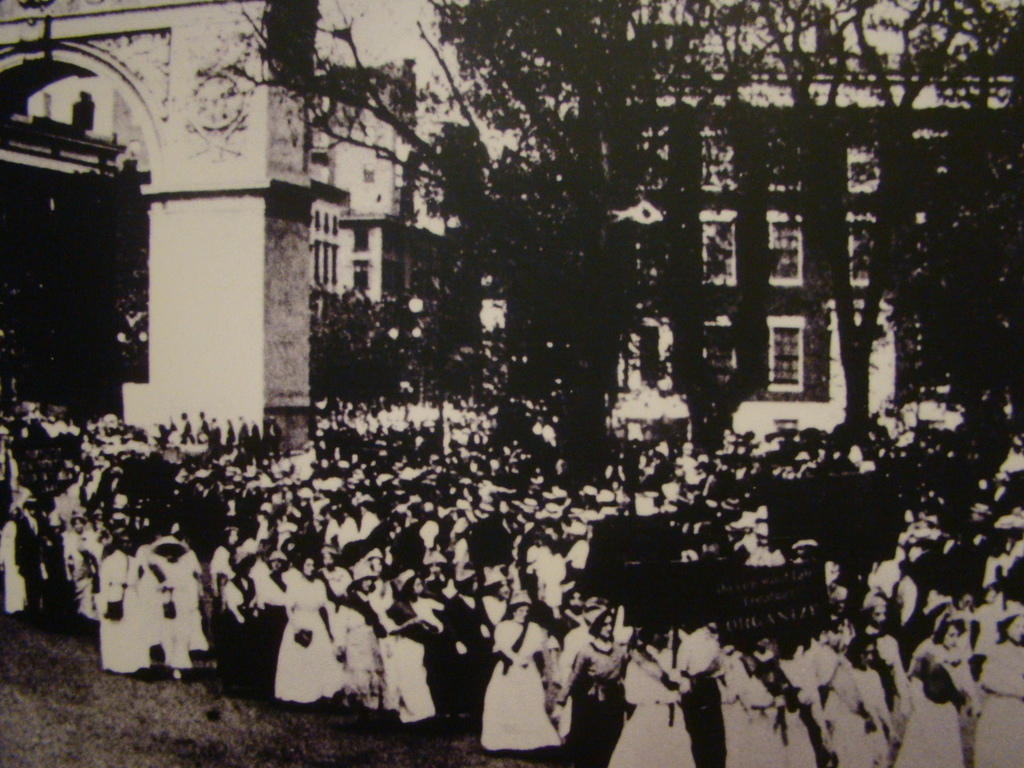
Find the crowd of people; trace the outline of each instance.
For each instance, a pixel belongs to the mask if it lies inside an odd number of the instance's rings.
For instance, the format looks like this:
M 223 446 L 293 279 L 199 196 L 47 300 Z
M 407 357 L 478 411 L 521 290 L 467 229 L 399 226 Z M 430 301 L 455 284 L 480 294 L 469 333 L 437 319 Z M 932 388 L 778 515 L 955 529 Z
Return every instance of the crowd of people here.
M 705 453 L 686 441 L 625 445 L 600 482 L 570 489 L 551 431 L 540 421 L 519 440 L 501 436 L 491 416 L 453 408 L 441 422 L 408 410 L 318 405 L 311 450 L 283 457 L 272 428 L 180 420 L 148 435 L 109 418 L 79 428 L 27 407 L 3 419 L 0 554 L 5 611 L 79 632 L 98 627 L 100 665 L 113 674 L 184 673 L 211 657 L 226 694 L 272 698 L 292 706 L 340 711 L 359 719 L 417 724 L 455 719 L 478 724 L 482 748 L 488 752 L 554 750 L 580 768 L 646 766 L 836 768 L 989 768 L 1018 765 L 1024 746 L 1024 454 L 1019 440 L 983 467 L 956 432 L 920 430 L 876 435 L 855 447 L 818 432 L 728 436 L 719 452 Z M 631 612 L 593 578 L 596 560 L 607 557 L 606 524 L 651 519 L 679 535 L 673 562 L 725 561 L 737 569 L 819 567 L 827 622 L 741 638 L 707 619 L 631 627 Z M 838 499 L 805 494 L 803 517 L 785 509 L 793 497 L 777 489 L 800 486 L 875 488 L 870 497 L 847 499 L 869 523 L 859 549 L 821 523 Z M 59 434 L 78 441 L 61 488 L 32 487 L 21 443 L 44 444 Z

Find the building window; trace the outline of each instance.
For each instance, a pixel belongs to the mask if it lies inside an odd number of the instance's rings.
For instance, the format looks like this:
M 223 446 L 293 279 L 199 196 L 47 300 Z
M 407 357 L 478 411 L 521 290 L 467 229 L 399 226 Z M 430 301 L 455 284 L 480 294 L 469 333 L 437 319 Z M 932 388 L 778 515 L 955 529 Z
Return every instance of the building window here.
M 369 291 L 370 285 L 370 262 L 367 260 L 357 260 L 353 262 L 353 287 L 357 290 L 365 292 Z
M 847 151 L 848 175 L 848 188 L 851 193 L 873 193 L 878 190 L 880 182 L 880 170 L 877 153 L 873 147 L 867 146 L 849 147 Z
M 768 318 L 770 336 L 769 341 L 769 392 L 802 392 L 804 387 L 804 347 L 803 336 L 805 321 L 803 317 L 795 316 L 777 316 Z
M 702 211 L 700 216 L 702 223 L 702 230 L 704 281 L 715 285 L 736 286 L 735 211 Z
M 325 167 L 329 165 L 329 154 L 325 151 L 312 151 L 310 157 L 311 164 Z
M 310 246 L 314 264 L 314 283 L 321 286 L 332 285 L 337 285 L 337 260 L 338 246 L 324 241 L 316 240 Z
M 384 258 L 382 262 L 381 288 L 383 293 L 387 295 L 396 295 L 404 286 L 404 266 L 402 260 L 395 258 Z
M 870 256 L 875 244 L 874 239 L 874 226 L 877 220 L 873 214 L 861 214 L 847 213 L 847 220 L 849 227 L 848 247 L 850 268 L 850 282 L 853 287 L 867 287 L 870 282 Z
M 701 132 L 702 146 L 702 188 L 707 191 L 719 192 L 735 190 L 737 186 L 735 178 L 734 158 L 735 154 L 733 146 L 728 143 L 726 134 L 724 130 L 707 127 Z
M 374 166 L 368 165 L 363 167 L 363 173 L 364 183 L 369 184 L 375 183 L 375 170 Z
M 314 213 L 314 227 L 316 231 L 320 231 L 321 227 L 321 222 L 320 211 L 316 210 Z
M 737 368 L 737 359 L 733 341 L 732 322 L 726 314 L 713 320 L 704 321 L 704 339 L 703 356 L 716 379 L 721 384 L 725 384 L 730 378 Z
M 360 252 L 361 251 L 369 251 L 369 230 L 364 227 L 358 227 L 353 230 L 354 238 L 354 251 Z
M 769 225 L 769 249 L 775 266 L 769 282 L 773 285 L 786 287 L 802 285 L 803 242 L 800 217 L 769 210 L 767 217 Z
M 789 138 L 776 134 L 769 137 L 766 155 L 769 159 L 769 191 L 774 192 L 795 192 L 801 190 L 800 169 L 800 148 L 797 142 Z
M 639 371 L 642 382 L 649 387 L 656 387 L 661 377 L 661 371 L 660 328 L 656 325 L 644 325 L 639 328 L 637 335 L 637 354 Z

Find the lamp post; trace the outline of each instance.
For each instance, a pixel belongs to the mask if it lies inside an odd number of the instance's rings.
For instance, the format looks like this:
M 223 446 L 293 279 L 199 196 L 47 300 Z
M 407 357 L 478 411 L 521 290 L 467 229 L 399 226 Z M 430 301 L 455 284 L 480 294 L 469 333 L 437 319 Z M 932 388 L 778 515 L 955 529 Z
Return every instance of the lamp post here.
M 413 325 L 410 331 L 410 335 L 414 341 L 416 352 L 416 363 L 419 377 L 417 395 L 419 403 L 423 405 L 425 398 L 424 393 L 425 375 L 423 369 L 423 335 L 420 316 L 424 308 L 423 300 L 415 296 L 409 299 L 407 306 L 413 320 Z

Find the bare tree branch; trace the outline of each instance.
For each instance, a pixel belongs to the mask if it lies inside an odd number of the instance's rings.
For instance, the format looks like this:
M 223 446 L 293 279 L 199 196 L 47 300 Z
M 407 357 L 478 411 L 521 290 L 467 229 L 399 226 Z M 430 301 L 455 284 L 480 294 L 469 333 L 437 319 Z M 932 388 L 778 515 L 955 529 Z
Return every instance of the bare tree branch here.
M 475 128 L 479 136 L 481 132 L 478 124 L 461 90 L 457 85 L 451 70 L 438 49 L 428 37 L 422 23 L 416 22 L 422 40 L 430 49 L 435 59 L 441 68 L 451 90 L 452 96 L 458 105 L 460 112 L 469 125 Z

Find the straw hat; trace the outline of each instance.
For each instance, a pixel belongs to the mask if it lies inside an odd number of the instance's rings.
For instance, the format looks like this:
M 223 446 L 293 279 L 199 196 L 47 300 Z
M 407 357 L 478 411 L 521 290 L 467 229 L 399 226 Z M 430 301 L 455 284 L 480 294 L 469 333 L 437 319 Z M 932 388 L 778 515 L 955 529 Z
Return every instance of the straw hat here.
M 513 610 L 518 607 L 523 606 L 528 606 L 532 604 L 532 600 L 526 591 L 520 591 L 513 594 L 510 599 L 508 605 L 510 610 Z
M 365 558 L 351 567 L 352 584 L 364 579 L 372 578 L 376 578 L 377 574 Z

